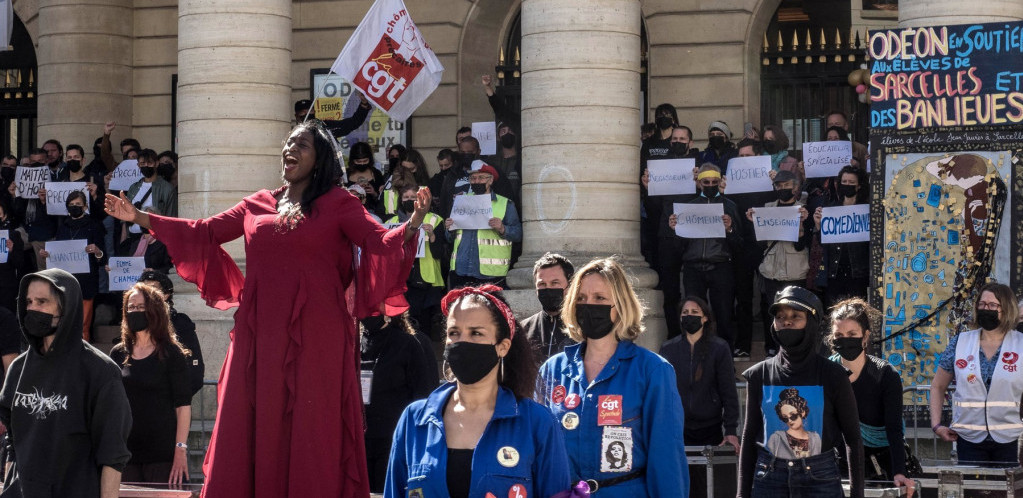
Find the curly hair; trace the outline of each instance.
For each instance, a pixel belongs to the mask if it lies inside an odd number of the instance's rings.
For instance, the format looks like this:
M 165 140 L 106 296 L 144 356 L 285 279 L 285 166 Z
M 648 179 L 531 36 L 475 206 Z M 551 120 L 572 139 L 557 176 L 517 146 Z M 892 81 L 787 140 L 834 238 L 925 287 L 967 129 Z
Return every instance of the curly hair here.
M 790 387 L 781 391 L 778 402 L 775 406 L 776 415 L 785 423 L 786 420 L 782 418 L 781 408 L 786 405 L 793 406 L 804 420 L 809 414 L 809 405 L 806 399 L 800 396 L 798 389 Z
M 154 286 L 145 283 L 139 282 L 123 293 L 121 329 L 121 342 L 127 353 L 124 363 L 126 365 L 130 362 L 132 353 L 137 340 L 136 333 L 129 328 L 127 319 L 128 311 L 128 302 L 131 296 L 137 293 L 142 296 L 145 304 L 145 314 L 149 325 L 146 329 L 149 333 L 159 359 L 166 359 L 168 349 L 177 348 L 187 357 L 193 353 L 179 342 L 169 316 L 169 305 L 164 301 L 162 292 Z

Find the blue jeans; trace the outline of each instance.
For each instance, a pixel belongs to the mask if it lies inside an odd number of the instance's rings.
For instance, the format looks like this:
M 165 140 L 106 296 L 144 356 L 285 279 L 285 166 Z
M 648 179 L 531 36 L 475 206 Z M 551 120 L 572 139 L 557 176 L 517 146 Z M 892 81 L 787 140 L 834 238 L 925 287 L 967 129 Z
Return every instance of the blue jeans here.
M 959 463 L 973 463 L 988 467 L 1014 467 L 1019 465 L 1018 448 L 1017 440 L 1006 443 L 999 443 L 989 438 L 979 443 L 972 443 L 961 437 L 956 442 L 957 454 Z
M 758 448 L 759 453 L 754 472 L 752 491 L 752 498 L 830 498 L 844 496 L 843 492 L 836 453 L 833 449 L 819 455 L 802 459 L 788 460 L 775 457 L 762 448 Z

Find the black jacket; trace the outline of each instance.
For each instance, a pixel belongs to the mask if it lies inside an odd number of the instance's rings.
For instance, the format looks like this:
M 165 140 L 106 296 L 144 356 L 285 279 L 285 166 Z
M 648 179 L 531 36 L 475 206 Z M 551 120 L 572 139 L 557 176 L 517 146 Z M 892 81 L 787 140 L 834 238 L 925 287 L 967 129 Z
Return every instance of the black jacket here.
M 735 373 L 731 351 L 727 343 L 721 338 L 704 336 L 696 343 L 695 348 L 691 347 L 686 335 L 681 335 L 667 341 L 661 346 L 660 355 L 671 363 L 675 370 L 678 391 L 681 397 L 684 410 L 686 432 L 702 429 L 717 429 L 723 427 L 725 435 L 736 435 L 739 415 L 738 397 L 736 389 Z
M 551 357 L 562 352 L 567 345 L 576 343 L 564 333 L 564 326 L 559 314 L 552 316 L 547 315 L 543 310 L 531 316 L 526 318 L 520 322 L 521 327 L 533 349 L 533 356 L 539 366 Z
M 352 116 L 341 120 L 325 120 L 323 121 L 334 137 L 341 139 L 358 128 L 364 123 L 370 112 L 372 106 L 364 107 L 360 104 Z M 347 147 L 347 145 L 342 146 Z
M 204 377 L 204 361 L 199 340 L 198 339 L 195 325 L 188 315 L 179 312 L 171 306 L 170 313 L 171 323 L 180 342 L 191 352 L 191 356 L 187 357 L 189 365 L 191 392 L 193 396 L 200 391 L 203 385 Z
M 732 229 L 725 238 L 705 239 L 690 239 L 675 237 L 681 240 L 680 247 L 683 263 L 704 270 L 710 269 L 712 265 L 724 262 L 729 262 L 737 258 L 742 252 L 744 224 L 744 216 L 740 217 L 735 204 L 721 193 L 712 199 L 707 198 L 700 194 L 689 196 L 667 196 L 665 202 L 666 206 L 670 206 L 669 202 L 701 204 L 724 203 L 724 213 L 732 218 Z M 670 233 L 675 233 L 666 223 L 672 213 L 670 209 L 662 214 L 663 223 L 662 230 L 666 230 Z
M 132 422 L 130 409 L 121 379 L 119 367 L 103 353 L 82 340 L 83 314 L 81 292 L 74 276 L 62 270 L 49 269 L 22 278 L 19 296 L 19 318 L 26 312 L 25 297 L 32 277 L 44 278 L 56 287 L 63 306 L 54 339 L 49 351 L 42 355 L 43 340 L 25 335 L 31 347 L 12 362 L 0 396 L 0 420 L 7 426 L 14 445 L 23 494 L 27 497 L 99 497 L 101 468 L 105 465 L 121 472 L 130 457 L 126 442 Z
M 423 349 L 415 336 L 404 330 L 401 319 L 392 319 L 389 324 L 376 331 L 363 331 L 361 342 L 362 369 L 373 371 L 370 398 L 370 403 L 365 406 L 366 426 L 365 437 L 391 439 L 403 410 L 413 401 L 424 398 L 437 386 L 431 383 L 428 368 L 436 369 L 436 365 L 428 366 Z

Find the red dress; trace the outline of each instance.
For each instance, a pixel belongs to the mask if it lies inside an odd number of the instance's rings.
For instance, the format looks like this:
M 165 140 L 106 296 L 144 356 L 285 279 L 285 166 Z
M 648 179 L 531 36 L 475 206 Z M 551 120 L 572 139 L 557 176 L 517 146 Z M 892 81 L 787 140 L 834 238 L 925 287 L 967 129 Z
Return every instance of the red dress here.
M 399 306 L 416 250 L 415 240 L 404 245 L 404 226 L 388 231 L 372 219 L 354 196 L 337 187 L 315 200 L 313 212 L 292 230 L 283 230 L 277 223 L 275 192 L 263 190 L 244 199 L 232 209 L 203 220 L 184 220 L 151 215 L 152 232 L 166 245 L 181 278 L 196 284 L 208 305 L 221 309 L 237 306 L 231 340 L 218 385 L 218 409 L 215 427 L 203 467 L 206 479 L 203 497 L 236 497 L 365 497 L 369 494 L 363 434 L 362 404 L 358 373 L 358 345 L 354 316 L 365 317 L 385 301 Z M 247 273 L 244 278 L 235 263 L 219 245 L 244 235 Z M 361 247 L 362 256 L 359 270 L 353 264 L 353 245 Z

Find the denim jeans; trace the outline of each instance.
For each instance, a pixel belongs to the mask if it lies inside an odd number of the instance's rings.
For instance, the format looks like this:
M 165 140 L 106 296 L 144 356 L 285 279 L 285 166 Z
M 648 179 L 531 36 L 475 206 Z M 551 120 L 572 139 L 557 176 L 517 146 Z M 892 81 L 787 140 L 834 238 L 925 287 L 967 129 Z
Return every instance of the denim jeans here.
M 758 448 L 759 453 L 754 472 L 752 498 L 830 498 L 844 496 L 843 492 L 836 453 L 833 449 L 818 455 L 802 459 L 787 460 L 775 457 L 762 448 Z

